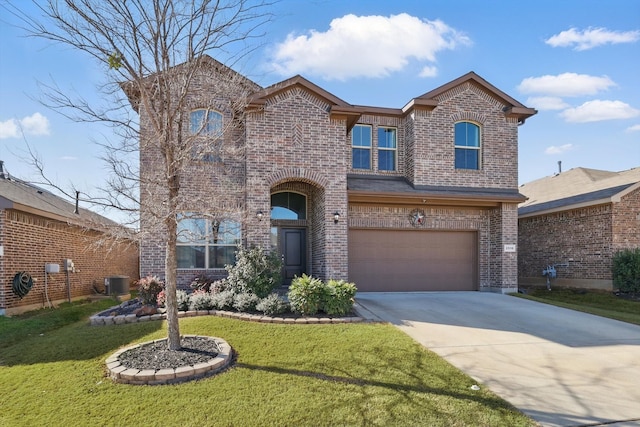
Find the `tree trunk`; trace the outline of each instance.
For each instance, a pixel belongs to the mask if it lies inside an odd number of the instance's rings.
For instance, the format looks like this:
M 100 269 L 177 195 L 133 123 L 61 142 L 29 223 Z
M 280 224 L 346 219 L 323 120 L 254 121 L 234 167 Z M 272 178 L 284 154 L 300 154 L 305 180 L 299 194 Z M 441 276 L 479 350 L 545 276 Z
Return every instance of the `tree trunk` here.
M 177 226 L 175 220 L 167 219 L 167 225 L 168 237 L 167 241 L 165 262 L 166 272 L 165 277 L 166 310 L 168 329 L 168 350 L 179 350 L 181 347 L 179 325 L 177 301 L 177 259 L 176 254 Z

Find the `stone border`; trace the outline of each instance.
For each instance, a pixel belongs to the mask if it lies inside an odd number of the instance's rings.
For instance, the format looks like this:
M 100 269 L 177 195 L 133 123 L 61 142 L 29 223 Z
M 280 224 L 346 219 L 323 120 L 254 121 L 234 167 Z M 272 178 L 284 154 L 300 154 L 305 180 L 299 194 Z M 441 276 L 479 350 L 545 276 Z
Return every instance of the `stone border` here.
M 167 338 L 156 340 L 134 345 L 117 351 L 106 359 L 106 365 L 111 379 L 118 383 L 137 385 L 158 385 L 178 383 L 203 378 L 214 374 L 228 367 L 232 360 L 233 350 L 226 341 L 220 338 L 195 335 L 183 335 L 187 337 L 203 338 L 215 341 L 220 351 L 216 357 L 205 363 L 201 363 L 175 368 L 155 370 L 140 370 L 126 367 L 120 364 L 119 356 L 123 353 L 129 350 L 157 342 L 166 342 Z
M 296 324 L 323 324 L 354 323 L 364 321 L 363 317 L 358 316 L 352 317 L 339 317 L 335 318 L 323 317 L 279 317 L 255 314 L 216 310 L 200 310 L 196 311 L 182 311 L 178 312 L 178 318 L 211 315 L 249 321 L 265 323 Z M 99 314 L 112 310 L 112 308 L 90 317 L 90 322 L 91 326 L 95 326 L 146 322 L 153 320 L 163 320 L 167 318 L 165 313 L 142 316 L 138 316 L 134 314 L 113 316 L 102 316 Z

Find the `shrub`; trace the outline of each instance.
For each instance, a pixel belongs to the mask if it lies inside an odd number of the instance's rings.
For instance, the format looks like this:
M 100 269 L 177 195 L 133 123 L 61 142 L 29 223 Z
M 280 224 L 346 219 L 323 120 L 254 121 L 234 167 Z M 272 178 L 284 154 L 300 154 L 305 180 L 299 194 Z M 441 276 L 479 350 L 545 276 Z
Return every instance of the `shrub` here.
M 262 312 L 266 315 L 271 316 L 284 313 L 289 310 L 289 304 L 276 293 L 272 293 L 261 300 L 256 306 L 256 310 Z
M 164 306 L 166 302 L 166 297 L 165 290 L 163 290 L 159 292 L 157 298 L 157 306 L 160 307 L 164 307 Z
M 188 305 L 190 310 L 209 310 L 214 308 L 213 299 L 213 295 L 207 291 L 201 290 L 197 290 L 191 294 Z
M 280 258 L 276 252 L 267 252 L 263 248 L 258 247 L 248 250 L 240 249 L 236 254 L 236 263 L 232 266 L 228 265 L 224 268 L 229 272 L 224 284 L 228 289 L 232 289 L 237 293 L 248 292 L 253 293 L 261 298 L 265 297 L 281 284 L 281 263 Z
M 343 316 L 350 312 L 354 303 L 354 298 L 357 291 L 355 284 L 347 282 L 343 280 L 329 280 L 325 288 L 321 310 L 331 316 Z
M 252 293 L 248 292 L 242 292 L 244 293 L 235 294 L 234 297 L 233 307 L 240 312 L 252 312 L 256 311 L 256 306 L 260 300 L 258 296 Z
M 199 274 L 201 275 L 196 276 L 192 282 L 191 282 L 190 286 L 194 291 L 201 290 L 208 292 L 211 290 L 211 286 L 215 283 L 215 280 L 203 274 Z
M 628 249 L 617 252 L 613 258 L 613 268 L 612 270 L 614 286 L 625 292 L 629 292 L 640 293 L 640 248 Z
M 190 301 L 190 297 L 188 293 L 183 290 L 177 290 L 176 292 L 177 308 L 178 311 L 185 311 L 189 310 Z
M 163 290 L 164 284 L 158 277 L 154 276 L 148 276 L 137 281 L 137 285 L 138 297 L 143 305 L 156 305 L 157 303 L 158 294 Z
M 212 294 L 212 304 L 214 309 L 221 310 L 232 310 L 233 308 L 235 292 L 232 290 L 225 290 L 217 293 Z
M 288 296 L 292 311 L 306 316 L 315 314 L 320 310 L 322 302 L 324 298 L 325 286 L 321 280 L 304 274 L 300 277 L 294 278 L 289 289 Z

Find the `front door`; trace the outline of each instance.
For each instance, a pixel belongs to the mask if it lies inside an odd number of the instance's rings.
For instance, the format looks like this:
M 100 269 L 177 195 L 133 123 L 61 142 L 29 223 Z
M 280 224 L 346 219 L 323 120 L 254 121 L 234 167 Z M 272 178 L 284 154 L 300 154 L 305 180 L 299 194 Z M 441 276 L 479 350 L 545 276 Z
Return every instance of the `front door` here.
M 283 283 L 289 287 L 293 278 L 306 273 L 306 229 L 302 228 L 279 228 L 279 249 L 282 257 L 283 265 Z

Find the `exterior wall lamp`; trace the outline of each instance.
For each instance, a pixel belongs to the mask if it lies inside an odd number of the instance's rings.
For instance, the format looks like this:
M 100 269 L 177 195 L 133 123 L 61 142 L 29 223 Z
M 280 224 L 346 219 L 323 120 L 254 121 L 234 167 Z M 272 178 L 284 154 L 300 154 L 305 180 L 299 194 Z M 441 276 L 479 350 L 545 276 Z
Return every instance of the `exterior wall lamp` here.
M 262 210 L 258 211 L 256 215 L 258 220 L 261 221 L 262 221 L 264 215 Z
M 336 211 L 333 215 L 334 220 L 334 224 L 337 224 L 339 221 L 340 217 L 340 213 Z

